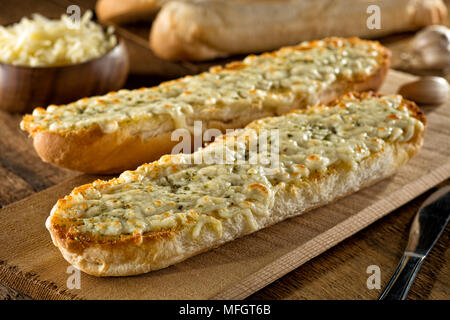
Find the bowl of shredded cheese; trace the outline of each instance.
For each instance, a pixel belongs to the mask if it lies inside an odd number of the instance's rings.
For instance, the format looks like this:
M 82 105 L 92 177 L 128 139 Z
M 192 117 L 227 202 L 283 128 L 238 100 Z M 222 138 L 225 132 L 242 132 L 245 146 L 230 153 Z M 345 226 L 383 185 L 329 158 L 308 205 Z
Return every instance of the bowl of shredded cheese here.
M 93 21 L 91 11 L 88 11 L 77 21 L 66 15 L 62 15 L 60 19 L 50 19 L 38 14 L 33 14 L 30 18 L 24 17 L 19 22 L 5 26 L 0 26 L 0 109 L 15 112 L 27 112 L 38 106 L 67 103 L 83 97 L 101 94 L 121 88 L 125 82 L 129 69 L 128 55 L 124 41 L 119 38 L 112 27 L 105 27 Z

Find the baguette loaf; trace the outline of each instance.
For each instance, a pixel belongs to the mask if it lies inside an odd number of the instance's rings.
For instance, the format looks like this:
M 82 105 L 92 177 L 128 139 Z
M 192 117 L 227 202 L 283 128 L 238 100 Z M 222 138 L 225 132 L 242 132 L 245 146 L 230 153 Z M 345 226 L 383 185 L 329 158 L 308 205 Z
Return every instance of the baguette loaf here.
M 165 2 L 170 1 L 168 0 L 98 0 L 95 9 L 97 16 L 101 22 L 109 22 L 117 24 L 121 24 L 140 21 L 151 21 L 155 16 L 157 12 Z
M 150 36 L 150 46 L 157 55 L 163 58 L 173 60 L 205 60 L 239 54 L 272 50 L 281 46 L 294 44 L 302 41 L 322 38 L 330 36 L 374 38 L 393 33 L 414 30 L 428 25 L 444 23 L 448 11 L 441 0 L 380 0 L 376 1 L 358 0 L 340 0 L 336 1 L 320 0 L 226 0 L 207 0 L 205 1 L 170 2 L 163 6 L 153 23 Z M 377 5 L 380 9 L 381 26 L 369 29 L 366 23 L 370 16 L 367 10 L 370 5 Z
M 170 138 L 174 129 L 183 128 L 192 131 L 194 120 L 202 121 L 202 129 L 215 128 L 223 131 L 228 128 L 241 128 L 255 119 L 282 114 L 287 111 L 329 101 L 349 91 L 378 90 L 390 66 L 390 52 L 376 42 L 355 39 L 330 38 L 325 40 L 306 42 L 294 47 L 288 47 L 258 56 L 249 56 L 241 62 L 235 62 L 223 67 L 214 67 L 208 72 L 163 83 L 156 87 L 130 91 L 122 90 L 99 97 L 86 98 L 64 106 L 50 106 L 45 110 L 41 108 L 35 109 L 32 115 L 26 115 L 20 125 L 33 137 L 35 150 L 44 161 L 63 167 L 90 173 L 119 173 L 127 169 L 134 169 L 143 163 L 155 160 L 164 154 L 170 153 L 174 145 L 180 143 Z
M 126 171 L 118 178 L 107 181 L 100 180 L 74 189 L 71 194 L 56 203 L 46 223 L 54 243 L 60 250 L 67 261 L 87 273 L 98 276 L 116 276 L 135 275 L 163 268 L 242 236 L 331 202 L 371 184 L 392 174 L 421 148 L 425 127 L 425 118 L 416 105 L 397 95 L 383 96 L 367 93 L 349 93 L 333 103 L 290 112 L 286 115 L 254 121 L 245 128 L 221 137 L 214 142 L 192 154 L 165 155 L 158 161 L 140 166 L 136 171 Z M 268 131 L 278 133 L 278 139 L 268 139 Z M 274 156 L 278 156 L 278 161 L 264 161 Z M 258 141 L 258 148 L 252 148 L 252 141 Z M 260 148 L 265 140 L 268 147 Z

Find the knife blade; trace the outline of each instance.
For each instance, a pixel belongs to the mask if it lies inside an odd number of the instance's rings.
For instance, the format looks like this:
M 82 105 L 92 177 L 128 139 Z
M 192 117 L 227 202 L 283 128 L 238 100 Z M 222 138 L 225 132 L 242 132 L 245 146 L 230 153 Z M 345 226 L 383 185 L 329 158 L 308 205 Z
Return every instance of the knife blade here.
M 411 225 L 408 243 L 406 247 L 402 258 L 397 268 L 385 289 L 380 296 L 378 300 L 404 300 L 415 277 L 423 261 L 439 238 L 444 230 L 449 221 L 450 215 L 450 186 L 446 186 L 433 193 L 422 205 L 419 209 Z

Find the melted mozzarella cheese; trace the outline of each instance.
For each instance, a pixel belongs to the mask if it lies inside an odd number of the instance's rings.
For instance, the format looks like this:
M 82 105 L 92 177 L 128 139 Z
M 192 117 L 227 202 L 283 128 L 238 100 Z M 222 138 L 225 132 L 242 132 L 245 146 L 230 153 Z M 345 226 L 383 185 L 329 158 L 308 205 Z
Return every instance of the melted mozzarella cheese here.
M 190 226 L 194 238 L 199 236 L 203 228 L 211 228 L 221 234 L 223 221 L 242 215 L 251 230 L 256 228 L 255 216 L 264 216 L 270 214 L 277 193 L 300 183 L 314 173 L 325 173 L 330 166 L 338 166 L 346 170 L 352 170 L 359 162 L 380 151 L 388 144 L 406 142 L 424 130 L 423 123 L 410 115 L 400 96 L 368 97 L 361 100 L 348 94 L 337 106 L 318 106 L 276 117 L 259 120 L 233 134 L 220 137 L 213 143 L 193 154 L 182 154 L 162 157 L 159 161 L 141 166 L 135 171 L 126 171 L 118 178 L 108 182 L 100 181 L 74 190 L 71 195 L 56 204 L 60 209 L 51 213 L 76 222 L 73 227 L 75 231 L 103 235 L 139 234 Z M 216 153 L 226 142 L 229 152 L 238 153 L 239 136 L 261 135 L 262 130 L 276 130 L 279 134 L 278 166 L 275 171 L 268 163 L 260 162 L 253 164 L 249 161 L 239 162 L 238 154 L 233 154 L 231 163 L 207 163 L 195 164 L 193 160 L 200 154 L 204 156 Z M 244 153 L 247 159 L 269 155 L 260 150 L 251 149 L 249 142 L 244 144 Z
M 296 108 L 317 104 L 320 92 L 336 82 L 345 80 L 353 82 L 373 74 L 380 66 L 384 57 L 384 49 L 374 42 L 351 39 L 331 39 L 304 43 L 296 47 L 287 47 L 273 53 L 247 57 L 241 62 L 235 62 L 224 67 L 215 67 L 209 71 L 196 76 L 189 76 L 162 84 L 156 87 L 133 90 L 122 90 L 102 96 L 85 98 L 65 106 L 49 106 L 46 110 L 39 108 L 23 119 L 22 128 L 33 132 L 37 130 L 46 130 L 57 132 L 87 128 L 97 125 L 107 133 L 125 126 L 145 126 L 151 117 L 167 116 L 173 120 L 173 127 L 190 129 L 193 120 L 212 119 L 226 122 L 239 117 L 246 112 L 264 110 L 277 115 Z M 153 122 L 156 129 L 158 122 Z M 137 128 L 137 132 L 145 132 Z

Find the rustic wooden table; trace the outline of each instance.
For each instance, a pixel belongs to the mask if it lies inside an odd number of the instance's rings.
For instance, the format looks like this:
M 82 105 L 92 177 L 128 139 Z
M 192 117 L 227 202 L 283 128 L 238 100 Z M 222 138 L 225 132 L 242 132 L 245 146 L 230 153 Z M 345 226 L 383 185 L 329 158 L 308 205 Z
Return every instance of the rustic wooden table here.
M 397 265 L 407 241 L 409 225 L 417 210 L 426 197 L 431 194 L 434 188 L 330 250 L 249 297 L 251 299 L 376 299 L 382 290 L 368 289 L 366 283 L 369 276 L 366 272 L 368 265 L 378 265 L 381 270 L 382 285 L 386 284 Z M 18 128 L 21 116 L 0 112 L 0 207 L 19 200 L 79 174 L 71 171 L 57 168 L 42 162 L 34 152 L 30 139 Z M 449 289 L 450 279 L 450 263 L 448 247 L 450 232 L 449 226 L 424 263 L 408 295 L 408 299 L 450 299 Z M 84 9 L 93 8 L 95 0 L 48 0 L 44 1 L 24 0 L 4 0 L 1 5 L 0 24 L 10 23 L 34 12 L 38 12 L 48 15 L 57 16 L 64 12 L 69 5 L 78 4 Z M 394 62 L 393 66 L 404 70 L 398 57 L 404 47 L 409 35 L 385 38 L 382 42 L 393 50 Z M 126 87 L 133 88 L 156 83 L 159 79 L 153 76 L 129 76 Z M 0 284 L 0 299 L 30 299 L 25 294 Z M 442 184 L 450 184 L 449 180 Z

